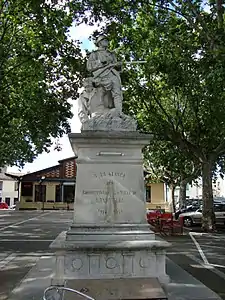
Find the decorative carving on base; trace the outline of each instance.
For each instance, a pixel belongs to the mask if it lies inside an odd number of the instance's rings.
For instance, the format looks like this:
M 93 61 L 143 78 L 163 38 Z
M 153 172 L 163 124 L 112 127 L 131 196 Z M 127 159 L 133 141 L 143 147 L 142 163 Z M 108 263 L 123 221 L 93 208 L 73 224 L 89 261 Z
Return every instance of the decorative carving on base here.
M 118 264 L 115 258 L 113 257 L 108 257 L 106 260 L 106 268 L 111 269 L 113 269 L 117 267 L 118 265 Z
M 83 264 L 82 260 L 79 258 L 77 258 L 73 260 L 72 265 L 74 270 L 80 270 L 82 268 Z
M 91 130 L 100 131 L 136 131 L 137 127 L 137 122 L 131 117 L 121 112 L 116 109 L 111 109 L 110 111 L 103 114 L 100 114 L 87 120 L 82 124 L 81 131 L 93 131 Z
M 71 253 L 65 253 L 65 264 L 61 271 L 63 272 L 62 277 L 66 279 L 71 278 L 98 278 L 102 277 L 107 278 L 111 278 L 112 274 L 116 278 L 141 277 L 150 277 L 154 276 L 159 277 L 165 274 L 165 253 L 158 253 L 154 251 L 149 250 L 131 251 L 127 251 L 120 250 L 113 252 L 76 252 L 76 256 Z

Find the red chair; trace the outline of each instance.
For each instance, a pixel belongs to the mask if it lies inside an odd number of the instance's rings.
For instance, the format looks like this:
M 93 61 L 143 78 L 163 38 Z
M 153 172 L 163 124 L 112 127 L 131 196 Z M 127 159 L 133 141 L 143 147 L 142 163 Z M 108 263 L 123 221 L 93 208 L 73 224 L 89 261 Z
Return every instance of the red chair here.
M 154 226 L 158 219 L 159 217 L 160 219 L 161 213 L 159 212 L 151 212 L 147 213 L 147 219 L 148 223 Z
M 3 202 L 1 202 L 0 205 L 0 209 L 8 209 L 9 208 L 7 203 Z
M 179 221 L 181 220 L 174 220 L 173 214 L 171 213 L 165 213 L 160 220 L 160 232 L 163 234 L 172 234 L 170 235 L 178 234 L 182 234 L 183 232 L 183 224 Z

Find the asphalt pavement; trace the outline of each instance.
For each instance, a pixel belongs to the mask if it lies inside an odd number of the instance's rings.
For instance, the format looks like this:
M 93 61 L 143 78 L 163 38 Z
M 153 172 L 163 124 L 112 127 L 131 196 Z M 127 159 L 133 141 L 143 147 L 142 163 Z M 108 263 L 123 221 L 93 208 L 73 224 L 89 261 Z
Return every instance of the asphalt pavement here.
M 72 220 L 72 212 L 62 212 L 58 211 L 54 212 L 19 211 L 6 211 L 1 210 L 0 213 L 0 300 L 8 299 L 10 293 L 20 282 L 29 271 L 43 255 L 47 255 L 52 254 L 49 249 L 50 243 L 55 239 L 58 234 L 64 230 L 67 230 Z
M 211 234 L 195 232 L 194 231 L 182 236 L 168 236 L 163 238 L 172 244 L 172 246 L 167 253 L 167 257 L 177 264 L 184 270 L 201 282 L 216 293 L 223 299 L 225 299 L 225 233 L 217 234 Z
M 68 229 L 72 221 L 72 212 L 64 211 L 48 211 L 44 212 L 30 211 L 0 211 L 0 300 L 4 300 L 10 298 L 11 292 L 17 290 L 21 282 L 24 282 L 27 275 L 34 270 L 37 263 L 42 264 L 42 271 L 45 272 L 51 271 L 52 266 L 51 259 L 53 254 L 49 248 L 50 243 L 55 239 L 60 232 Z M 183 280 L 182 287 L 188 279 L 191 286 L 192 278 L 194 277 L 212 290 L 219 294 L 222 299 L 225 299 L 225 234 L 205 235 L 198 234 L 191 237 L 190 235 L 171 237 L 164 238 L 173 244 L 168 253 L 169 262 L 168 265 L 177 283 L 171 284 L 172 293 L 175 286 L 180 279 L 179 267 L 188 272 L 192 276 L 187 279 L 183 277 Z M 187 292 L 191 291 L 188 284 Z

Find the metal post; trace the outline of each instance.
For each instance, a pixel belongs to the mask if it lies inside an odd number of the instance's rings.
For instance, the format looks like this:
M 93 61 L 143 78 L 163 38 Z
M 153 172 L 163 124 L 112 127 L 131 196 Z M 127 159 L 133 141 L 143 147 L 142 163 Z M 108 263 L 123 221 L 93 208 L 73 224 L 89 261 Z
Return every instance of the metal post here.
M 42 206 L 42 210 L 44 213 L 44 195 L 42 185 L 41 183 L 41 192 Z
M 61 202 L 65 203 L 64 202 L 64 185 L 62 182 L 61 187 Z
M 20 202 L 20 190 L 21 178 L 18 178 L 17 183 L 18 181 L 18 191 L 17 189 L 18 194 L 17 199 L 18 197 L 18 202 Z
M 40 190 L 40 198 L 42 199 L 40 199 L 42 203 L 42 210 L 44 213 L 44 197 L 43 193 L 42 184 L 45 179 L 45 176 L 42 176 L 40 179 L 39 183 L 40 185 L 39 184 Z

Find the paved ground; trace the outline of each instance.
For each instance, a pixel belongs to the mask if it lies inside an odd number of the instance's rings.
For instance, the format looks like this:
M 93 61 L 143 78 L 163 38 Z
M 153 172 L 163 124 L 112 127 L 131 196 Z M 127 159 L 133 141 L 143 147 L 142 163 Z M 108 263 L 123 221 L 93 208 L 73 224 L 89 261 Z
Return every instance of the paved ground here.
M 8 299 L 9 294 L 12 290 L 23 278 L 41 256 L 46 255 L 50 252 L 48 248 L 50 244 L 61 231 L 66 230 L 71 222 L 72 216 L 72 212 L 42 212 L 0 211 L 0 300 Z
M 58 211 L 52 212 L 48 212 L 4 211 L 0 211 L 0 300 L 8 299 L 10 293 L 20 282 L 28 272 L 36 263 L 40 257 L 47 257 L 52 254 L 48 248 L 50 244 L 60 232 L 68 228 L 72 219 L 72 212 L 62 212 Z M 169 258 L 222 297 L 225 300 L 225 234 L 217 234 L 215 235 L 195 235 L 191 238 L 190 236 L 172 237 L 165 238 L 173 244 L 168 254 Z
M 225 299 L 225 234 L 204 234 L 192 232 L 191 235 L 168 237 L 164 238 L 171 243 L 173 244 L 167 255 L 170 259 L 208 287 L 218 294 L 219 294 L 222 299 Z

